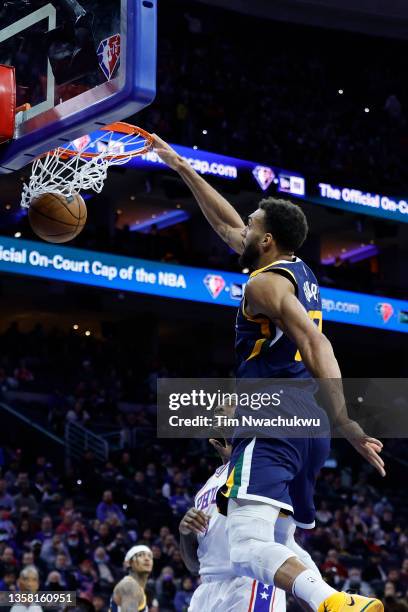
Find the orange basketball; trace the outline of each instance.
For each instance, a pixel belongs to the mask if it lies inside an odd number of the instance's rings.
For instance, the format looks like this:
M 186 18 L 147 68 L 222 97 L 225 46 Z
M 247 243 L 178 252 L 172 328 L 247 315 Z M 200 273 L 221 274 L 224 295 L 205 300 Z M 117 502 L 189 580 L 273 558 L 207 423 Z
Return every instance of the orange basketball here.
M 63 243 L 73 239 L 83 230 L 87 217 L 87 211 L 85 203 L 83 199 L 79 194 L 75 193 L 67 197 L 61 194 L 51 193 L 45 193 L 31 200 L 30 206 L 28 212 L 30 224 L 34 232 L 41 238 L 46 241 L 53 243 Z

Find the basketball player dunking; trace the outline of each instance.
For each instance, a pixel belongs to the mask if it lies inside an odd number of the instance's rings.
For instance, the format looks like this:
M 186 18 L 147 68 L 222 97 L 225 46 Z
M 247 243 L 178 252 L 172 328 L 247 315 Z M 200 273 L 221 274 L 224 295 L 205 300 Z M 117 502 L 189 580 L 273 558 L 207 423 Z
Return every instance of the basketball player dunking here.
M 384 464 L 379 455 L 383 446 L 378 440 L 368 437 L 358 424 L 349 419 L 340 385 L 341 373 L 330 342 L 321 331 L 321 301 L 317 280 L 308 266 L 295 255 L 307 236 L 307 222 L 302 210 L 291 202 L 271 198 L 261 201 L 245 225 L 233 207 L 163 140 L 155 135 L 154 148 L 159 157 L 178 173 L 191 190 L 207 220 L 222 239 L 241 256 L 241 264 L 252 270 L 238 314 L 236 344 L 238 378 L 320 378 L 329 390 L 329 409 L 333 424 L 365 459 L 385 476 Z M 273 584 L 294 595 L 305 610 L 316 612 L 338 612 L 355 611 L 384 612 L 380 600 L 335 591 L 312 569 L 307 567 L 293 551 L 276 537 L 276 523 L 282 509 L 290 513 L 300 527 L 313 527 L 315 512 L 313 500 L 315 480 L 329 453 L 329 440 L 322 438 L 258 438 L 234 440 L 226 488 L 217 498 L 220 511 L 227 510 L 227 530 L 231 563 L 237 576 L 247 576 L 265 584 Z M 301 397 L 297 394 L 291 400 L 301 408 L 315 402 L 313 395 Z
M 153 567 L 153 556 L 150 548 L 144 545 L 138 545 L 131 548 L 127 553 L 124 561 L 125 565 L 129 570 L 129 574 L 122 579 L 115 587 L 111 599 L 110 608 L 110 612 L 148 612 L 145 590 L 148 579 Z

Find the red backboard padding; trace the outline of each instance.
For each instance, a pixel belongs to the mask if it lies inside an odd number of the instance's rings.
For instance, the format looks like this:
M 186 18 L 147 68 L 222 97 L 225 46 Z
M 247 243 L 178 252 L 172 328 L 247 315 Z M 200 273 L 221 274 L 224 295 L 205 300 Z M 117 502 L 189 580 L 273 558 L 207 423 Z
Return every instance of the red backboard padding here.
M 2 143 L 12 139 L 14 135 L 15 123 L 16 101 L 16 86 L 15 71 L 14 67 L 4 65 L 0 65 L 0 143 Z

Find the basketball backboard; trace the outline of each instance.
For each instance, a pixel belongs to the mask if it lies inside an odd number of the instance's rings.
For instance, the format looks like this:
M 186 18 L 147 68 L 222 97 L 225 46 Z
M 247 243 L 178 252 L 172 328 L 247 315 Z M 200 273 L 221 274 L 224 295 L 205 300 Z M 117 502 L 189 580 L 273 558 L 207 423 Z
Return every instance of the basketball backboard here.
M 151 103 L 155 95 L 156 63 L 156 0 L 8 0 L 0 11 L 0 64 L 13 65 L 16 70 L 17 92 L 17 106 L 29 103 L 32 109 L 17 115 L 14 141 L 0 147 L 0 172 L 5 173 L 20 169 L 39 155 L 98 129 L 102 126 L 129 117 Z

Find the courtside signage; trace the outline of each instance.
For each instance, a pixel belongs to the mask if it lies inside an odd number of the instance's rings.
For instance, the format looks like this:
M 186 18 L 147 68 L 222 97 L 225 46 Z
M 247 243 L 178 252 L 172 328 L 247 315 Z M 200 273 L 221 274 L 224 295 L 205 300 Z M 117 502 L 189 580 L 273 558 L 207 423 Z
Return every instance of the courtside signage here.
M 75 283 L 116 290 L 215 304 L 222 306 L 238 306 L 243 295 L 243 290 L 248 277 L 243 274 L 169 264 L 36 242 L 0 237 L 0 272 L 24 275 L 59 281 Z M 321 288 L 323 315 L 324 320 L 408 333 L 408 301 L 399 300 L 327 288 Z

